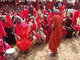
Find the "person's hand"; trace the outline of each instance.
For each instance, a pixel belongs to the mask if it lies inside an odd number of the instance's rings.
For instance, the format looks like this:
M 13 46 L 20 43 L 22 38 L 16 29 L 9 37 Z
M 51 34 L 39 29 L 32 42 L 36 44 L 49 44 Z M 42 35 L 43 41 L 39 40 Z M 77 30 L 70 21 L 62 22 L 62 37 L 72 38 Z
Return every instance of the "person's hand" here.
M 21 41 L 21 37 L 18 36 L 18 40 Z
M 32 34 L 29 36 L 32 37 Z
M 36 32 L 34 31 L 32 31 L 34 34 L 35 36 Z
M 51 27 L 54 31 L 55 29 L 55 27 L 53 23 Z
M 39 16 L 41 16 L 41 13 L 39 9 L 38 12 Z
M 68 27 L 70 31 L 72 30 L 70 29 L 72 28 Z

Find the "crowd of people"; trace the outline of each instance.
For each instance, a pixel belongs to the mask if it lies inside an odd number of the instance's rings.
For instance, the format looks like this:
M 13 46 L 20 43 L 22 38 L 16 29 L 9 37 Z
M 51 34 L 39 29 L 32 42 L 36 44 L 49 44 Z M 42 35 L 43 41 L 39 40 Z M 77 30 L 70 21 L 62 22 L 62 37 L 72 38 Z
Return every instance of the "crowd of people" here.
M 68 9 L 67 11 L 68 7 L 66 10 L 66 6 L 60 3 L 56 4 L 51 4 L 48 0 L 47 2 L 49 3 L 45 3 L 41 2 L 41 3 L 37 0 L 36 3 L 27 2 L 29 3 L 27 4 L 20 4 L 16 5 L 13 3 L 14 4 L 1 3 L 0 6 L 0 56 L 2 56 L 4 51 L 8 49 L 9 49 L 11 44 L 17 44 L 17 46 L 22 52 L 23 53 L 28 53 L 31 47 L 32 46 L 36 44 L 41 45 L 39 44 L 47 43 L 49 40 L 49 49 L 52 51 L 51 56 L 56 56 L 57 50 L 57 49 L 59 46 L 61 42 L 62 38 L 68 38 L 77 37 L 77 32 L 80 37 L 80 24 L 79 26 L 80 20 L 80 10 L 76 10 L 73 14 L 72 12 L 68 14 Z

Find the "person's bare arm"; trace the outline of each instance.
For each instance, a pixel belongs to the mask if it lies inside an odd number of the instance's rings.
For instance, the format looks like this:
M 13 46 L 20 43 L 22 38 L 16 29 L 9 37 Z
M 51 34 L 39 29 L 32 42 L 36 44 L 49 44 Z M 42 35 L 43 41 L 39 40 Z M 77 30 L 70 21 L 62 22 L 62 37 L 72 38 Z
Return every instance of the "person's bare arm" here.
M 50 25 L 50 23 L 46 25 L 43 24 L 42 19 L 41 21 L 41 25 L 44 27 L 46 27 Z
M 21 37 L 16 34 L 15 29 L 13 29 L 12 35 L 13 33 L 15 37 L 18 38 L 19 41 L 21 41 Z
M 13 35 L 14 33 L 14 36 L 18 38 L 19 41 L 21 41 L 21 37 L 17 35 L 17 34 L 12 32 Z
M 50 24 L 45 25 L 42 23 L 40 24 L 44 27 L 46 27 L 50 25 Z

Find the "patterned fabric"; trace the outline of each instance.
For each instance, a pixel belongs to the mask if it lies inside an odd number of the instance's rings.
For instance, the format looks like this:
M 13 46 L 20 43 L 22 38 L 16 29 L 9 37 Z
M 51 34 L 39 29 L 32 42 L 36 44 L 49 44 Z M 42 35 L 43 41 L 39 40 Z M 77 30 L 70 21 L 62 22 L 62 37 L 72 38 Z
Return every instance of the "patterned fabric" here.
M 54 21 L 55 30 L 52 31 L 50 37 L 49 44 L 49 48 L 54 54 L 57 50 L 57 49 L 59 46 L 62 39 L 62 34 L 63 36 L 62 32 L 63 34 L 62 29 L 62 19 L 59 15 L 55 15 L 52 17 L 53 23 Z

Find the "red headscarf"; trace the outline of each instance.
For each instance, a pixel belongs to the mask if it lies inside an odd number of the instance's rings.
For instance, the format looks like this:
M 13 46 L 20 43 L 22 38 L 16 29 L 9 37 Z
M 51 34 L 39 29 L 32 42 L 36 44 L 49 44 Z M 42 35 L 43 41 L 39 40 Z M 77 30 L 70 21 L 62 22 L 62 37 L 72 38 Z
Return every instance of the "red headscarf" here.
M 40 9 L 39 0 L 37 0 L 37 5 L 36 9 L 39 10 Z
M 27 19 L 29 11 L 27 8 L 26 10 L 22 11 L 21 12 L 22 16 L 26 19 Z
M 18 24 L 16 22 L 15 29 L 17 34 L 20 35 Z M 23 22 L 21 22 L 21 24 L 25 29 L 28 25 Z
M 47 9 L 51 9 L 51 2 L 49 1 L 47 1 L 46 7 Z
M 7 35 L 5 31 L 1 21 L 0 22 L 0 38 L 2 38 L 1 34 L 2 35 L 3 33 L 4 36 L 8 36 Z
M 77 19 L 75 19 L 79 17 L 79 11 L 77 10 L 74 14 L 72 18 L 72 23 L 75 25 L 77 25 Z
M 17 4 L 19 4 L 19 0 L 17 2 Z
M 10 28 L 10 25 L 13 26 L 13 24 L 9 15 L 7 14 L 6 13 L 6 17 L 8 28 Z

